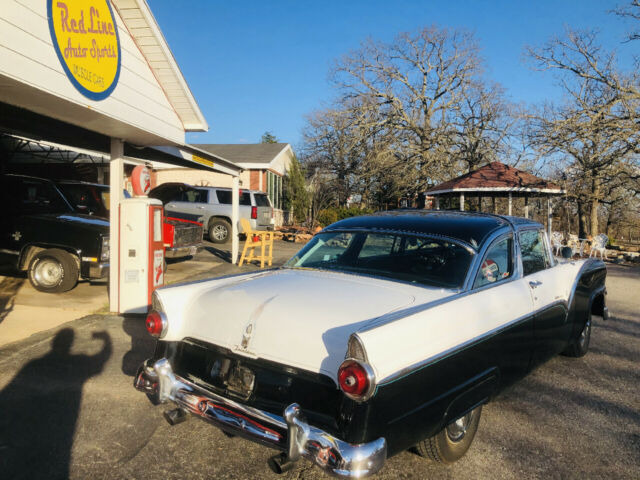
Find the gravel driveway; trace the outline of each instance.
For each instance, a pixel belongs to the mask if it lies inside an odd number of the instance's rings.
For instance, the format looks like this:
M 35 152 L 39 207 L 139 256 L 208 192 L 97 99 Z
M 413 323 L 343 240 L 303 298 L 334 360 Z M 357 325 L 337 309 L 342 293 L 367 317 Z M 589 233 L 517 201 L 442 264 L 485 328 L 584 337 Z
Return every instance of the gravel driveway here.
M 328 478 L 306 461 L 280 478 L 267 469 L 266 460 L 274 452 L 244 440 L 231 438 L 195 419 L 171 428 L 162 418 L 163 405 L 155 407 L 131 387 L 132 377 L 137 366 L 154 348 L 139 319 L 93 315 L 0 349 L 0 478 L 147 479 L 305 479 Z M 610 265 L 608 279 L 608 302 L 613 318 L 607 322 L 595 319 L 589 355 L 581 359 L 555 357 L 484 408 L 479 430 L 472 448 L 462 460 L 451 466 L 434 465 L 407 451 L 390 459 L 376 479 L 580 478 L 640 478 L 640 269 Z

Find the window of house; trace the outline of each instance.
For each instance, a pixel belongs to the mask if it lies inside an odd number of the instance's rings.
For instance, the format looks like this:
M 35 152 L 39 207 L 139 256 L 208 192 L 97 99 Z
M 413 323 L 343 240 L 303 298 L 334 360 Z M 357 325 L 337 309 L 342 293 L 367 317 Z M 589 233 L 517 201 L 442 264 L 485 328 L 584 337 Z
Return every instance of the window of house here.
M 274 208 L 281 209 L 283 208 L 282 203 L 282 177 L 267 170 L 267 194 L 271 201 Z

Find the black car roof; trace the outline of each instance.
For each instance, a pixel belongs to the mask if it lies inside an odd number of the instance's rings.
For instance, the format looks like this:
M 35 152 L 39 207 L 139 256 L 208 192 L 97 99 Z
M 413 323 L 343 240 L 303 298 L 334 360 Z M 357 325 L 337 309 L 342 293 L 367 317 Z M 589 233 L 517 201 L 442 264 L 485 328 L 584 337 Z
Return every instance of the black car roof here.
M 506 227 L 520 227 L 525 224 L 540 226 L 537 222 L 516 217 L 509 217 L 490 214 L 454 211 L 412 210 L 394 210 L 374 214 L 348 218 L 337 222 L 325 228 L 324 232 L 340 230 L 375 230 L 403 232 L 448 237 L 465 243 L 478 250 L 490 234 L 499 229 Z

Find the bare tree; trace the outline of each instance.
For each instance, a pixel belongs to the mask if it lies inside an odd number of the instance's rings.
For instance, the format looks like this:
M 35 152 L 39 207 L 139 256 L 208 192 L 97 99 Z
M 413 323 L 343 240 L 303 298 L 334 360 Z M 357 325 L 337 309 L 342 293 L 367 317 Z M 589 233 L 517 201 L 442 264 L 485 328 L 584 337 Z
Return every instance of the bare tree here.
M 555 38 L 541 49 L 529 49 L 529 53 L 541 69 L 557 69 L 561 72 L 560 82 L 565 94 L 565 103 L 559 107 L 547 106 L 542 113 L 534 117 L 535 132 L 537 148 L 552 159 L 559 154 L 569 161 L 565 168 L 566 175 L 575 177 L 568 183 L 574 187 L 571 193 L 578 203 L 579 215 L 583 209 L 585 200 L 590 204 L 590 228 L 592 236 L 599 232 L 598 213 L 602 201 L 607 201 L 608 183 L 616 177 L 626 161 L 632 165 L 638 165 L 638 159 L 632 155 L 638 153 L 639 129 L 636 121 L 640 98 L 632 76 L 625 76 L 617 70 L 614 52 L 604 52 L 597 43 L 594 32 L 582 32 L 568 31 L 566 39 Z

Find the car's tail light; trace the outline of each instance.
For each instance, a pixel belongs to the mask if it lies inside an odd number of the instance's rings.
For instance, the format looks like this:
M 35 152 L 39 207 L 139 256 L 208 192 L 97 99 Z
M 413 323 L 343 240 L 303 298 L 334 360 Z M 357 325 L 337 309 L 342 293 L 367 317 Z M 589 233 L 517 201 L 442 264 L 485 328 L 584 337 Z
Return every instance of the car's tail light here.
M 254 207 L 251 207 L 251 218 L 253 219 L 257 219 L 258 208 L 256 206 L 252 206 Z
M 271 217 L 273 220 L 274 216 L 274 210 L 275 209 L 271 208 Z
M 149 312 L 146 318 L 145 324 L 146 328 L 150 335 L 157 337 L 161 337 L 165 332 L 166 334 L 167 324 L 166 317 L 161 313 L 153 310 Z
M 372 369 L 367 364 L 361 363 L 353 359 L 348 359 L 342 363 L 338 371 L 338 383 L 341 390 L 350 398 L 357 401 L 364 401 L 368 399 L 373 391 L 374 383 L 374 377 Z

